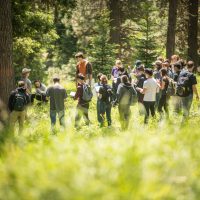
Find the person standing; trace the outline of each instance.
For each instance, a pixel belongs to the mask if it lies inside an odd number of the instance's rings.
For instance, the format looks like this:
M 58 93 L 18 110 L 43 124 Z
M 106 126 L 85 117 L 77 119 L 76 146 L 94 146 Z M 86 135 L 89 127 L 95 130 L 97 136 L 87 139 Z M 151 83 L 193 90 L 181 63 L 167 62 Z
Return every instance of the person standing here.
M 155 110 L 156 94 L 158 90 L 158 86 L 159 87 L 157 82 L 153 77 L 153 73 L 152 69 L 145 69 L 145 74 L 147 79 L 144 83 L 143 88 L 137 88 L 144 96 L 143 102 L 146 112 L 144 120 L 144 123 L 147 124 L 148 122 L 149 117 L 150 113 L 150 111 L 153 118 L 155 115 Z
M 82 117 L 83 116 L 86 125 L 89 125 L 90 122 L 88 114 L 89 107 L 89 103 L 91 99 L 93 94 L 92 95 L 92 91 L 90 87 L 90 86 L 85 83 L 85 76 L 83 74 L 79 73 L 77 76 L 77 80 L 78 84 L 76 93 L 74 97 L 74 100 L 78 100 L 78 102 L 76 110 L 75 123 L 75 127 L 76 129 L 80 129 L 80 121 Z
M 29 78 L 31 70 L 32 69 L 24 68 L 23 68 L 22 72 L 22 76 L 21 81 L 24 81 L 25 85 L 26 88 L 28 93 L 31 94 L 32 90 L 32 84 Z
M 105 113 L 106 115 L 108 126 L 111 126 L 112 121 L 111 119 L 112 97 L 112 89 L 110 85 L 108 85 L 108 81 L 107 76 L 103 75 L 101 77 L 101 88 L 100 86 L 98 97 L 100 105 L 100 127 L 103 127 L 105 120 Z
M 91 87 L 92 79 L 92 66 L 90 62 L 84 58 L 84 56 L 82 52 L 80 52 L 75 55 L 75 56 L 78 62 L 76 68 L 76 85 L 77 83 L 77 78 L 78 74 L 82 73 L 81 74 L 86 78 L 84 78 L 85 82 L 89 84 Z
M 117 99 L 115 102 L 115 106 L 117 103 L 119 104 L 118 107 L 120 117 L 120 121 L 122 130 L 126 130 L 128 128 L 130 119 L 131 113 L 130 107 L 131 105 L 134 101 L 137 102 L 137 93 L 134 88 L 129 81 L 128 77 L 125 75 L 124 74 L 121 78 L 121 82 L 118 87 L 117 92 Z
M 194 93 L 196 96 L 197 101 L 199 101 L 199 96 L 198 91 L 196 85 L 197 85 L 197 81 L 196 77 L 193 73 L 194 67 L 194 63 L 193 61 L 189 61 L 187 64 L 187 70 L 182 71 L 179 75 L 177 83 L 177 95 L 180 96 L 182 105 L 183 113 L 183 118 L 182 123 L 187 122 L 189 115 L 190 109 L 192 104 Z
M 8 107 L 10 111 L 10 114 L 9 125 L 11 133 L 15 132 L 14 131 L 15 124 L 18 120 L 19 126 L 19 133 L 22 133 L 25 119 L 26 115 L 26 107 L 30 101 L 29 95 L 26 88 L 25 83 L 24 81 L 19 81 L 18 84 L 18 88 L 15 90 L 11 92 L 8 103 Z
M 169 95 L 168 97 L 167 92 L 169 84 L 169 77 L 167 75 L 167 70 L 165 69 L 161 69 L 160 71 L 162 78 L 162 80 L 160 86 L 161 93 L 161 97 L 159 101 L 158 107 L 158 111 L 161 115 L 162 117 L 163 111 L 163 107 L 164 109 L 164 110 L 168 119 L 169 115 L 168 105 Z
M 50 110 L 51 128 L 52 132 L 56 131 L 55 130 L 56 119 L 56 115 L 58 115 L 59 120 L 60 124 L 64 129 L 65 127 L 65 110 L 64 101 L 67 97 L 67 93 L 65 89 L 60 83 L 60 79 L 58 76 L 54 76 L 53 81 L 54 85 L 52 86 L 51 86 L 47 89 L 46 96 L 50 98 Z

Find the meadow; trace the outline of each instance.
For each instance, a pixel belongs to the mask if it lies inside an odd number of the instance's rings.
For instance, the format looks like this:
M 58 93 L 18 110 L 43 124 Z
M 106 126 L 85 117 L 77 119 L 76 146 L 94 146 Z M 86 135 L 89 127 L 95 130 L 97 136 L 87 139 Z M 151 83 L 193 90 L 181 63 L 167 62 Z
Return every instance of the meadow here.
M 130 126 L 127 131 L 121 131 L 118 119 L 118 112 L 117 108 L 113 108 L 112 113 L 113 124 L 111 128 L 99 128 L 96 119 L 96 99 L 94 98 L 90 107 L 90 118 L 92 123 L 89 127 L 83 126 L 81 130 L 77 132 L 74 128 L 74 119 L 76 104 L 72 99 L 68 98 L 66 102 L 66 122 L 67 126 L 66 130 L 60 130 L 58 124 L 56 136 L 50 133 L 49 105 L 45 104 L 39 105 L 35 102 L 34 106 L 29 108 L 29 119 L 26 123 L 25 129 L 23 134 L 17 134 L 17 130 L 13 140 L 6 143 L 4 147 L 5 155 L 0 158 L 0 200 L 197 200 L 200 196 L 200 156 L 199 152 L 200 146 L 200 115 L 198 103 L 194 102 L 192 108 L 189 122 L 181 127 L 181 117 L 170 113 L 170 121 L 165 121 L 151 120 L 148 126 L 143 126 L 143 117 L 139 116 L 138 112 L 137 105 L 132 107 L 132 116 Z M 74 83 L 64 83 L 68 93 L 74 90 Z

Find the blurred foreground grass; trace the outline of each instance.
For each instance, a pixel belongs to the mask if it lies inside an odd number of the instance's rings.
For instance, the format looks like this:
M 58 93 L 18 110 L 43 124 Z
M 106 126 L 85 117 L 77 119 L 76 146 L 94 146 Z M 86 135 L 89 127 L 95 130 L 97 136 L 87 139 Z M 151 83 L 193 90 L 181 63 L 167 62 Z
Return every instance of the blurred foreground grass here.
M 57 136 L 50 135 L 50 127 L 49 110 L 48 106 L 40 106 L 36 105 L 29 109 L 29 123 L 26 124 L 25 132 L 21 135 L 16 135 L 14 141 L 6 144 L 5 147 L 6 155 L 0 159 L 0 200 L 80 200 L 84 199 L 91 200 L 101 199 L 104 200 L 169 200 L 197 200 L 200 196 L 200 118 L 197 103 L 193 104 L 190 121 L 185 127 L 180 126 L 181 117 L 171 115 L 171 122 L 162 121 L 160 122 L 151 121 L 148 126 L 143 126 L 143 118 L 138 116 L 137 106 L 132 108 L 132 117 L 129 130 L 125 132 L 120 131 L 120 125 L 118 121 L 118 113 L 117 109 L 112 109 L 113 123 L 112 128 L 106 128 L 99 129 L 97 125 L 95 103 L 95 99 L 92 103 L 90 110 L 90 118 L 93 124 L 89 127 L 84 127 L 77 133 L 73 127 L 76 103 L 69 98 L 66 103 L 66 119 L 67 127 L 66 131 L 59 132 L 59 126 Z M 66 88 L 73 90 L 74 84 L 66 84 Z

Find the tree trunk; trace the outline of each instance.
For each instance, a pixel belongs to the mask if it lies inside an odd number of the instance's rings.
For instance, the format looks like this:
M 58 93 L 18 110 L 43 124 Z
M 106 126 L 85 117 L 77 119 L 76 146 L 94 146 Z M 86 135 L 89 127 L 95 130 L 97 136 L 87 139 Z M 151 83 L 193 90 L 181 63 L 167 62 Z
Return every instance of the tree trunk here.
M 194 61 L 196 68 L 198 64 L 198 29 L 198 7 L 199 1 L 197 0 L 188 0 L 188 11 L 189 15 L 188 30 L 188 60 L 190 60 Z
M 7 104 L 8 98 L 10 93 L 13 88 L 14 84 L 14 74 L 12 64 L 12 29 L 11 10 L 11 0 L 0 0 L 0 50 L 0 99 L 6 104 Z
M 169 0 L 169 5 L 168 18 L 168 22 L 167 37 L 166 52 L 166 56 L 169 60 L 174 53 L 175 51 L 175 38 L 176 28 L 177 14 L 178 0 Z
M 117 44 L 119 46 L 118 55 L 120 58 L 121 51 L 120 49 L 121 45 L 121 39 L 120 35 L 121 29 L 121 19 L 120 4 L 120 0 L 110 0 L 108 6 L 109 6 L 110 14 L 110 24 L 111 28 L 110 35 L 110 42 L 113 43 Z

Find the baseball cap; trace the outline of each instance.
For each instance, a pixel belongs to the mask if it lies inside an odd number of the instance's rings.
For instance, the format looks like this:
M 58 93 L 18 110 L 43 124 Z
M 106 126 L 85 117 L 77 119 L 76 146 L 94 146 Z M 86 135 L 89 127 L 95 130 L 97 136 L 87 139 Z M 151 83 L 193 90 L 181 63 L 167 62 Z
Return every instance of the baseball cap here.
M 23 68 L 22 71 L 23 74 L 28 73 L 32 70 L 31 69 L 25 68 Z

